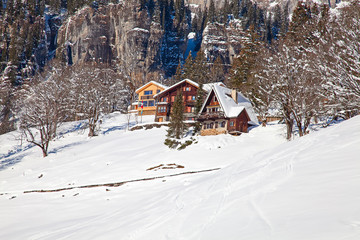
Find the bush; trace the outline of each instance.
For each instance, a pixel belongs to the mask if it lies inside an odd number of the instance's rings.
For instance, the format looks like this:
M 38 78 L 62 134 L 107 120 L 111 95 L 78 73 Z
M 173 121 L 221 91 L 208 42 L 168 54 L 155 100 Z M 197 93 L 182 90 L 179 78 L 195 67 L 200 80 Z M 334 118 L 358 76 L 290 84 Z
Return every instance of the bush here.
M 184 141 L 186 142 L 182 144 L 181 145 L 177 150 L 181 150 L 185 149 L 185 148 L 193 143 L 193 141 L 191 140 L 186 140 L 188 141 Z
M 180 142 L 175 140 L 169 139 L 168 138 L 166 139 L 165 140 L 164 144 L 169 147 L 169 148 L 174 149 L 180 144 Z

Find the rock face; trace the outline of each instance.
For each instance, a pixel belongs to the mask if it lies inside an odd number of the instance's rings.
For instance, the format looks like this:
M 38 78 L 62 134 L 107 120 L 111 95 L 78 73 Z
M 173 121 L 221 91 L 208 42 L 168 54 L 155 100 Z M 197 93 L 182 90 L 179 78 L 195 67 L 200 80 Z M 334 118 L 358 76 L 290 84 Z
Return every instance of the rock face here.
M 62 26 L 59 30 L 57 56 L 63 56 L 71 64 L 80 63 L 84 61 L 93 61 L 107 63 L 116 66 L 130 76 L 134 77 L 138 75 L 144 75 L 140 77 L 145 79 L 147 73 L 161 70 L 160 49 L 163 33 L 160 25 L 150 20 L 147 11 L 139 11 L 138 1 L 134 0 L 128 0 L 118 4 L 113 4 L 97 9 L 86 7 L 70 18 Z
M 238 55 L 241 49 L 243 41 L 245 40 L 245 34 L 239 20 L 232 20 L 229 24 L 225 25 L 225 24 L 214 23 L 208 24 L 203 33 L 202 48 L 205 54 L 208 59 L 214 60 L 214 58 L 221 57 L 222 61 L 226 64 L 232 64 L 233 58 Z

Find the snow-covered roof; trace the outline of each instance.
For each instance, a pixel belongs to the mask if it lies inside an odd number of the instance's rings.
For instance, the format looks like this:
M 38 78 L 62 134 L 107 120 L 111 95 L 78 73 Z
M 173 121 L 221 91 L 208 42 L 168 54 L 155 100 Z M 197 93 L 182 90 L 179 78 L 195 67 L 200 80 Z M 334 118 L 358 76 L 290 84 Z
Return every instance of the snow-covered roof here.
M 213 90 L 218 100 L 220 105 L 223 110 L 226 117 L 230 118 L 237 117 L 245 108 L 250 120 L 249 124 L 258 125 L 258 120 L 250 101 L 242 94 L 239 92 L 237 92 L 237 104 L 231 96 L 231 92 L 232 90 L 228 88 L 223 85 L 215 84 L 212 85 L 212 90 Z M 200 112 L 202 112 L 210 96 L 212 91 L 209 91 L 208 95 L 204 103 Z
M 155 98 L 159 95 L 162 94 L 175 87 L 182 84 L 182 83 L 187 82 L 196 87 L 199 88 L 200 85 L 197 83 L 189 79 L 185 79 L 181 81 L 180 81 L 169 87 L 168 87 L 163 91 L 159 93 L 154 95 L 154 99 Z M 211 91 L 212 87 L 212 86 L 217 85 L 226 87 L 225 86 L 222 82 L 217 82 L 215 83 L 211 83 L 203 84 L 203 90 L 207 92 Z
M 136 94 L 137 93 L 143 89 L 144 88 L 150 85 L 151 84 L 157 85 L 158 86 L 164 89 L 164 90 L 168 88 L 168 87 L 155 81 L 151 81 L 149 82 L 135 90 Z
M 203 90 L 207 92 L 210 92 L 212 88 L 212 86 L 216 85 L 226 87 L 225 84 L 224 84 L 221 82 L 214 82 L 216 83 L 211 83 L 203 84 Z

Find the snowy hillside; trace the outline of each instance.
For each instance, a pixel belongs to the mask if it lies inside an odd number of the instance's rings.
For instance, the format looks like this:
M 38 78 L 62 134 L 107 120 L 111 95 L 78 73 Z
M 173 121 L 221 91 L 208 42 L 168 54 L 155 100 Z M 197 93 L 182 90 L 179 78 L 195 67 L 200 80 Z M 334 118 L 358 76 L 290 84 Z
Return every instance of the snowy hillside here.
M 360 120 L 359 116 L 339 124 L 290 142 L 284 140 L 284 126 L 275 124 L 264 128 L 258 127 L 239 137 L 226 135 L 198 137 L 198 142 L 182 151 L 170 150 L 163 144 L 166 132 L 164 127 L 147 130 L 126 131 L 126 118 L 119 114 L 112 114 L 105 120 L 100 136 L 89 139 L 80 122 L 69 123 L 62 126 L 63 136 L 51 143 L 49 156 L 42 159 L 40 149 L 28 146 L 16 147 L 16 132 L 0 136 L 0 239 L 239 239 L 360 239 Z M 68 190 L 49 192 L 23 192 L 35 190 L 54 190 L 68 188 Z M 106 183 L 110 185 L 87 188 L 78 187 Z M 145 116 L 144 122 L 153 120 Z M 140 179 L 144 181 L 131 181 Z

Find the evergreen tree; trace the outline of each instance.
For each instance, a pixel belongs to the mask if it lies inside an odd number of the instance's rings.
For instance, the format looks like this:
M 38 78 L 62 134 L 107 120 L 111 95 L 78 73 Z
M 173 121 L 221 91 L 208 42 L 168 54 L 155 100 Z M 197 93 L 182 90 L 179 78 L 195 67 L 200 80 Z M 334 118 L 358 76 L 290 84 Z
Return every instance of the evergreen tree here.
M 208 14 L 208 21 L 211 23 L 213 23 L 217 21 L 216 11 L 215 7 L 214 0 L 210 0 L 210 4 Z
M 231 0 L 230 6 L 231 12 L 234 16 L 236 18 L 240 17 L 239 16 L 240 10 L 240 1 L 238 0 Z
M 226 23 L 228 19 L 228 15 L 231 14 L 230 4 L 229 4 L 228 0 L 225 0 L 224 4 L 220 12 L 219 21 L 221 23 Z
M 184 0 L 176 0 L 175 5 L 175 18 L 177 23 L 180 24 L 183 20 L 185 16 L 185 5 Z
M 209 80 L 209 82 L 224 82 L 225 80 L 225 73 L 224 64 L 220 56 L 218 56 L 213 63 L 210 69 Z
M 197 55 L 193 63 L 193 67 L 194 71 L 192 73 L 191 79 L 201 84 L 207 83 L 209 82 L 209 78 L 208 73 L 209 75 L 209 69 L 207 65 L 207 62 L 205 56 L 201 48 L 197 53 Z
M 260 40 L 260 36 L 255 32 L 253 27 L 249 27 L 251 28 L 246 32 L 247 36 L 242 44 L 242 48 L 240 53 L 238 57 L 234 61 L 232 68 L 230 72 L 230 83 L 233 88 L 242 89 L 240 90 L 245 91 L 251 86 L 252 82 L 251 80 L 254 74 L 254 70 L 256 66 L 256 61 L 257 57 L 261 51 L 262 46 L 262 42 Z
M 274 39 L 278 39 L 278 36 L 281 30 L 281 21 L 282 12 L 279 5 L 278 4 L 275 8 L 274 19 L 272 25 L 272 35 Z
M 289 3 L 288 1 L 284 8 L 282 12 L 281 19 L 281 23 L 280 34 L 279 32 L 280 37 L 284 37 L 287 32 L 289 27 Z
M 170 117 L 170 121 L 168 130 L 167 131 L 167 136 L 168 138 L 172 138 L 181 139 L 187 131 L 187 129 L 186 125 L 184 121 L 184 106 L 182 92 L 178 91 L 173 105 L 172 110 Z
M 193 74 L 196 69 L 194 69 L 193 64 L 193 59 L 191 51 L 190 50 L 188 57 L 187 57 L 183 66 L 183 70 L 182 79 L 188 79 L 195 80 L 191 77 L 193 77 Z
M 195 115 L 198 116 L 202 107 L 204 101 L 205 95 L 206 94 L 204 90 L 203 89 L 203 85 L 201 82 L 197 91 L 195 106 Z M 195 134 L 201 131 L 201 125 L 199 121 L 196 121 L 194 129 Z

